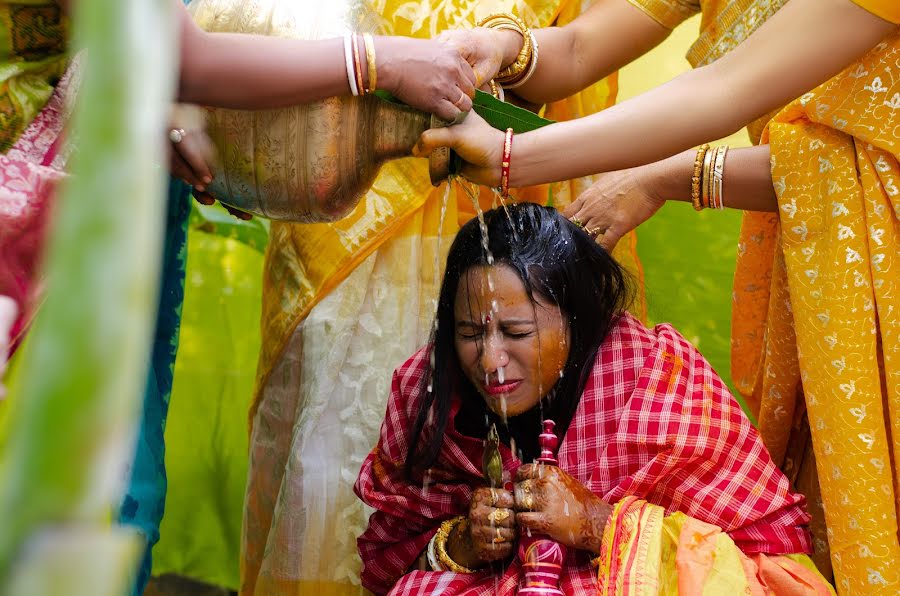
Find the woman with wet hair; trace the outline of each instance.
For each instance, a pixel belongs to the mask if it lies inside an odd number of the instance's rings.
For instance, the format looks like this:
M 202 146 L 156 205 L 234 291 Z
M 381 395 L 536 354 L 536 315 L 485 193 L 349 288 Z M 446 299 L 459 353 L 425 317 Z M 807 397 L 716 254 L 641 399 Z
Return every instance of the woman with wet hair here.
M 356 485 L 357 495 L 376 510 L 358 543 L 364 566 L 362 583 L 374 593 L 515 594 L 522 568 L 514 556 L 520 531 L 543 532 L 568 548 L 559 587 L 567 594 L 595 594 L 599 590 L 656 585 L 661 593 L 724 593 L 728 590 L 799 590 L 791 593 L 829 593 L 829 588 L 805 555 L 811 548 L 803 497 L 790 491 L 788 481 L 772 462 L 754 429 L 726 387 L 702 356 L 668 324 L 648 329 L 624 310 L 630 301 L 629 280 L 617 263 L 588 235 L 551 208 L 522 203 L 485 213 L 486 251 L 479 221 L 470 221 L 460 231 L 449 252 L 431 342 L 396 370 L 379 444 L 366 459 Z M 538 454 L 542 419 L 553 418 L 559 438 L 559 468 L 532 465 Z M 498 428 L 503 482 L 490 489 L 481 470 L 491 427 Z

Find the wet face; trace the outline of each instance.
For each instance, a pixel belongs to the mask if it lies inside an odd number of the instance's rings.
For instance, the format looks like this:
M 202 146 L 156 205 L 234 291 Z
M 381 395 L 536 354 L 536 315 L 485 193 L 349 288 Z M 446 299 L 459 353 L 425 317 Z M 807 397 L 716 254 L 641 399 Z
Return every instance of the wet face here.
M 455 346 L 464 374 L 482 395 L 490 409 L 501 416 L 517 416 L 535 407 L 557 382 L 568 358 L 570 337 L 567 319 L 558 306 L 536 295 L 533 302 L 528 296 L 523 282 L 512 268 L 504 265 L 471 267 L 461 278 L 454 305 L 455 331 Z

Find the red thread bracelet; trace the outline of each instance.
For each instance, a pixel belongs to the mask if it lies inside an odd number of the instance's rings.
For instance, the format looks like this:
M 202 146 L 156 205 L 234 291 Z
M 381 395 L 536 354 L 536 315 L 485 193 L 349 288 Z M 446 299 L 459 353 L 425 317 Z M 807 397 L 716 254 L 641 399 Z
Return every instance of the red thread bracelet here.
M 509 190 L 509 184 L 511 153 L 512 140 L 514 132 L 512 128 L 507 128 L 505 136 L 501 166 L 500 192 L 502 201 L 507 201 Z

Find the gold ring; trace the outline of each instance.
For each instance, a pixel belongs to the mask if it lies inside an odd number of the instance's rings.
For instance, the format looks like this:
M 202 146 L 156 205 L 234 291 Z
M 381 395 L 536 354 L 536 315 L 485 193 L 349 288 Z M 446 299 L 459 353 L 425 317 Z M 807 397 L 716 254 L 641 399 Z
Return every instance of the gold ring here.
M 499 527 L 497 527 L 496 530 L 496 535 L 492 540 L 493 543 L 496 544 L 502 543 L 506 541 L 504 537 L 502 536 L 501 531 Z
M 526 510 L 531 511 L 534 507 L 534 501 L 533 496 L 530 492 L 526 492 L 523 497 L 522 505 Z
M 490 79 L 489 83 L 492 95 L 497 99 L 504 102 L 504 97 L 502 88 L 494 79 Z
M 497 508 L 499 509 L 495 509 L 488 514 L 488 520 L 493 524 L 501 523 L 510 517 L 510 511 L 507 509 L 501 509 Z
M 570 220 L 572 224 L 584 230 L 584 224 L 581 220 L 576 217 L 572 217 Z
M 520 504 L 522 508 L 529 511 L 533 510 L 534 504 L 534 498 L 531 489 L 531 480 L 525 480 L 519 484 L 518 488 L 521 492 L 521 500 Z
M 459 103 L 463 101 L 468 96 L 461 90 L 460 89 L 461 94 L 460 98 L 453 103 L 453 105 L 460 109 Z
M 491 500 L 490 505 L 491 507 L 495 507 L 498 503 L 499 501 L 499 497 L 495 489 L 492 487 L 490 490 Z

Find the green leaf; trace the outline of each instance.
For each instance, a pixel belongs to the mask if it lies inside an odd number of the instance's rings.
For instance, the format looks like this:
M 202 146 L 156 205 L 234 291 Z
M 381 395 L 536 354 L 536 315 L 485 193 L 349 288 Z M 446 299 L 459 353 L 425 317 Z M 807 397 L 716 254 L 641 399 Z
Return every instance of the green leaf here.
M 492 94 L 477 90 L 473 102 L 473 109 L 489 124 L 496 129 L 503 130 L 512 127 L 515 133 L 522 133 L 531 131 L 553 123 L 553 121 L 543 118 L 532 112 L 509 103 L 503 102 L 496 98 Z M 378 98 L 389 103 L 404 104 L 385 90 L 379 90 L 373 93 Z
M 544 118 L 530 111 L 499 100 L 492 95 L 478 90 L 474 102 L 474 111 L 480 115 L 488 124 L 499 130 L 513 129 L 515 133 L 519 134 L 531 131 L 553 123 L 553 121 Z
M 511 127 L 516 134 L 525 133 L 553 123 L 553 121 L 544 118 L 526 109 L 499 100 L 491 94 L 477 90 L 473 110 L 494 128 L 504 131 Z M 462 161 L 457 154 L 451 152 L 450 170 L 451 174 L 458 174 L 462 167 Z

